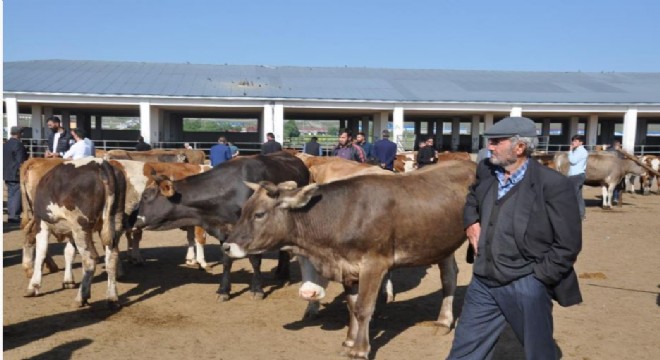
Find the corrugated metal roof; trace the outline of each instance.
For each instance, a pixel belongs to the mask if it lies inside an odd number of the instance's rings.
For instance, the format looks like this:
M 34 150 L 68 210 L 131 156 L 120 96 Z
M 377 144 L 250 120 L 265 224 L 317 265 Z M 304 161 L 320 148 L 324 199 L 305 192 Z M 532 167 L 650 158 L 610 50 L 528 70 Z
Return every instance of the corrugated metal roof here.
M 134 95 L 188 97 L 227 97 L 299 99 L 354 100 L 410 102 L 482 102 L 548 103 L 645 103 L 660 104 L 660 73 L 593 73 L 571 72 L 529 72 L 453 70 L 351 68 L 226 65 L 215 65 L 59 60 L 4 62 L 4 92 L 110 95 Z

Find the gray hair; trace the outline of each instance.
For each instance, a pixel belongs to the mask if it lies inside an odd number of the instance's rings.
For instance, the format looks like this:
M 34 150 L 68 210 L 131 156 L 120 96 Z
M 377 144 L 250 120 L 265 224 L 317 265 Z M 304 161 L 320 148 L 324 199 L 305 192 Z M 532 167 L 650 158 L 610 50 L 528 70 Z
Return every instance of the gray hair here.
M 518 143 L 523 143 L 526 147 L 525 151 L 525 155 L 528 157 L 532 156 L 531 155 L 535 150 L 539 142 L 537 137 L 521 137 L 518 135 L 516 135 L 510 138 L 510 139 L 513 145 L 517 144 Z

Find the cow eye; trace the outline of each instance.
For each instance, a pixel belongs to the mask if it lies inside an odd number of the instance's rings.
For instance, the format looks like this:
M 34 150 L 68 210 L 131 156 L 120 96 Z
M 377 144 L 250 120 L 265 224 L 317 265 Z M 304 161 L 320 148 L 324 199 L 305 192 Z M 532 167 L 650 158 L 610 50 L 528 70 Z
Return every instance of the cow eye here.
M 264 217 L 265 216 L 265 212 L 256 212 L 255 215 L 254 215 L 256 219 L 260 219 Z

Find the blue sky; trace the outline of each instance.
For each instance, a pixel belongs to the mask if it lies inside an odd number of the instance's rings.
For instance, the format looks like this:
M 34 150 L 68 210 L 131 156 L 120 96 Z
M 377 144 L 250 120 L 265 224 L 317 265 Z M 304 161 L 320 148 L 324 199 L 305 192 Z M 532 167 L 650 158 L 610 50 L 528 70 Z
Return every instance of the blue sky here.
M 4 61 L 60 59 L 162 62 L 180 63 L 317 66 L 546 71 L 577 71 L 660 72 L 660 1 L 654 0 L 515 0 L 489 0 L 381 1 L 363 0 L 304 1 L 140 0 L 4 0 Z

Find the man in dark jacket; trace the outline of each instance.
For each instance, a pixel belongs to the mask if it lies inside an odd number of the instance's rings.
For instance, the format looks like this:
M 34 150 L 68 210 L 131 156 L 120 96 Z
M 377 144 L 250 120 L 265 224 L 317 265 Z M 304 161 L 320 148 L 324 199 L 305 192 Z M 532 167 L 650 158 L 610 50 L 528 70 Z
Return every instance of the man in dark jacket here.
M 152 148 L 150 144 L 146 143 L 143 136 L 139 136 L 138 139 L 138 141 L 135 147 L 135 150 L 138 151 L 147 151 L 152 150 Z
M 232 155 L 230 147 L 227 144 L 227 139 L 223 136 L 218 137 L 218 143 L 210 148 L 210 153 L 209 155 L 211 166 L 215 167 L 224 162 L 232 159 Z
M 322 154 L 322 150 L 320 145 L 318 142 L 318 138 L 313 136 L 309 142 L 305 143 L 303 149 L 303 153 L 316 156 L 321 156 Z
M 382 139 L 375 142 L 373 147 L 373 151 L 375 158 L 379 161 L 382 168 L 387 169 L 393 171 L 393 164 L 396 157 L 397 147 L 395 143 L 389 140 L 389 132 L 387 129 L 382 131 Z
M 436 152 L 433 146 L 433 138 L 431 137 L 424 142 L 422 147 L 422 143 L 420 143 L 420 147 L 418 151 L 416 160 L 418 165 L 418 169 L 420 169 L 427 165 L 432 164 L 436 162 Z
M 361 147 L 364 153 L 366 160 L 369 161 L 373 160 L 374 157 L 373 152 L 373 145 L 366 140 L 366 136 L 364 132 L 358 132 L 356 136 L 356 139 L 355 144 Z
M 362 163 L 366 162 L 366 158 L 363 149 L 359 146 L 353 143 L 352 134 L 350 130 L 346 129 L 341 129 L 339 135 L 338 140 L 338 144 L 333 151 L 333 155 L 348 160 L 353 160 Z
M 277 152 L 282 150 L 282 146 L 279 142 L 275 141 L 275 137 L 273 133 L 268 133 L 267 136 L 267 142 L 263 143 L 261 146 L 261 154 L 265 155 L 268 154 Z
M 20 223 L 21 201 L 19 170 L 22 163 L 27 160 L 28 155 L 26 149 L 21 141 L 22 132 L 22 128 L 15 126 L 10 129 L 10 137 L 3 146 L 3 178 L 8 190 L 8 199 L 7 206 L 9 223 Z
M 75 143 L 69 131 L 62 127 L 60 120 L 57 116 L 50 116 L 47 121 L 47 125 L 51 132 L 48 137 L 48 148 L 45 153 L 45 157 L 52 158 L 62 157 L 66 151 L 68 151 L 71 145 Z
M 464 224 L 468 239 L 476 254 L 472 280 L 468 287 L 449 359 L 489 359 L 497 340 L 507 321 L 522 343 L 527 359 L 558 359 L 553 336 L 552 298 L 562 306 L 570 306 L 583 301 L 573 267 L 582 244 L 581 222 L 574 188 L 569 179 L 529 158 L 538 143 L 535 124 L 529 119 L 521 117 L 510 117 L 502 120 L 490 128 L 485 135 L 489 138 L 490 160 L 478 163 L 476 182 L 470 187 L 464 211 Z

